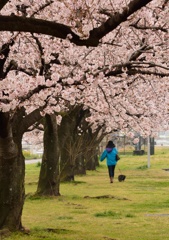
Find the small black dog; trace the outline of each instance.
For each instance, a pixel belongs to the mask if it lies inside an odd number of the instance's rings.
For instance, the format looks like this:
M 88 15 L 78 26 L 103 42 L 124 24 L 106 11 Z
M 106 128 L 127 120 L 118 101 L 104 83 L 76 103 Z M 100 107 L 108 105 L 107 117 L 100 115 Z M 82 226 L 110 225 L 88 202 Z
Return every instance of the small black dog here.
M 125 180 L 126 176 L 121 174 L 121 175 L 118 176 L 118 181 L 121 182 Z

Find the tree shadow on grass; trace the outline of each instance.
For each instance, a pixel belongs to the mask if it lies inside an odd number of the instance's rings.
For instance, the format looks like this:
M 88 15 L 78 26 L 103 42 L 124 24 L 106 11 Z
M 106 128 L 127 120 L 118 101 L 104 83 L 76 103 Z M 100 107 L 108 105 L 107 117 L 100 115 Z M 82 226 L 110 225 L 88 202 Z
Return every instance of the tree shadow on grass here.
M 129 199 L 125 198 L 116 196 L 108 195 L 102 195 L 100 196 L 96 196 L 92 197 L 88 196 L 84 196 L 84 198 L 97 199 L 110 199 L 123 200 L 127 200 L 132 201 Z

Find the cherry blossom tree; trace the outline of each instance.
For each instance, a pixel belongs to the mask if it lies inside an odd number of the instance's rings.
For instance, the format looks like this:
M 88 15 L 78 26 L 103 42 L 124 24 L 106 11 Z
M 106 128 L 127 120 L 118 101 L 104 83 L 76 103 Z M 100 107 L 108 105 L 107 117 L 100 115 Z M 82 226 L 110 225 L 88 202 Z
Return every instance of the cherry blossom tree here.
M 69 109 L 69 112 L 63 116 L 62 121 L 58 129 L 59 138 L 61 155 L 60 166 L 60 176 L 61 180 L 66 181 L 70 181 L 75 180 L 75 175 L 80 174 L 86 174 L 86 167 L 88 162 L 92 160 L 96 157 L 97 161 L 93 162 L 93 168 L 98 164 L 98 152 L 96 155 L 96 149 L 98 145 L 103 138 L 105 134 L 104 130 L 104 126 L 98 126 L 93 133 L 92 130 L 92 124 L 86 121 L 87 116 L 90 116 L 90 113 L 88 109 L 84 110 L 82 105 L 77 106 Z M 89 163 L 88 166 L 89 168 Z
M 99 44 L 99 40 L 117 27 L 121 23 L 126 21 L 128 17 L 144 6 L 151 2 L 156 3 L 159 1 L 148 0 L 142 1 L 139 0 L 114 2 L 109 1 L 108 3 L 96 0 L 94 1 L 81 1 L 77 0 L 71 1 L 44 1 L 32 3 L 31 1 L 14 1 L 4 0 L 1 4 L 1 9 L 3 9 L 5 13 L 9 13 L 9 9 L 14 14 L 11 16 L 3 14 L 0 18 L 1 26 L 0 31 L 19 31 L 39 33 L 50 35 L 63 39 L 67 38 L 67 35 L 71 35 L 71 41 L 77 45 L 93 46 L 97 46 Z M 47 10 L 45 15 L 42 19 L 32 18 L 30 17 L 35 15 L 34 12 L 39 11 L 39 4 L 42 10 L 44 8 L 44 4 L 54 7 Z M 168 1 L 162 1 L 158 4 L 164 8 Z M 18 17 L 18 12 L 21 14 Z M 51 21 L 46 21 L 50 18 Z M 83 38 L 86 37 L 85 41 Z M 32 15 L 32 10 L 34 11 Z
M 62 116 L 73 106 L 83 106 L 83 110 L 90 109 L 90 115 L 85 119 L 91 124 L 93 133 L 97 130 L 99 126 L 104 126 L 104 133 L 108 133 L 114 130 L 122 130 L 128 135 L 132 129 L 142 134 L 149 135 L 158 130 L 162 124 L 168 127 L 168 79 L 169 75 L 168 20 L 168 0 L 134 0 L 106 1 L 91 0 L 57 1 L 43 0 L 39 1 L 25 0 L 14 0 L 8 1 L 0 0 L 0 41 L 1 45 L 0 58 L 0 125 L 0 149 L 1 177 L 3 181 L 7 182 L 2 201 L 3 206 L 7 206 L 7 202 L 14 210 L 15 204 L 11 205 L 13 200 L 7 201 L 13 191 L 15 198 L 14 204 L 20 199 L 16 212 L 10 212 L 4 207 L 0 223 L 0 228 L 6 226 L 11 230 L 21 229 L 21 216 L 24 199 L 24 189 L 22 185 L 18 194 L 16 185 L 23 184 L 24 174 L 24 162 L 21 153 L 21 139 L 25 130 L 38 120 L 37 116 L 34 121 L 26 125 L 24 118 L 38 111 L 38 115 L 44 116 L 56 114 L 56 123 L 60 122 Z M 24 127 L 17 142 L 15 134 L 19 125 L 19 113 L 21 114 Z M 18 166 L 20 173 L 20 178 L 11 190 L 10 184 L 14 177 Z M 20 113 L 20 109 L 24 109 L 23 114 Z M 7 172 L 8 179 L 3 176 Z M 18 123 L 12 125 L 13 121 Z M 20 154 L 18 159 L 18 149 Z
M 89 101 L 87 97 L 82 98 L 81 95 L 85 88 L 85 84 L 92 88 L 96 89 L 102 93 L 105 98 L 102 84 L 110 88 L 114 86 L 114 80 L 121 90 L 120 84 L 125 85 L 123 91 L 127 90 L 131 85 L 131 81 L 135 81 L 141 75 L 150 80 L 153 75 L 159 77 L 168 77 L 168 68 L 167 64 L 168 58 L 168 40 L 167 36 L 168 32 L 168 28 L 166 19 L 168 1 L 133 1 L 129 2 L 123 1 L 120 9 L 118 4 L 109 3 L 107 7 L 103 3 L 95 1 L 82 3 L 79 1 L 73 1 L 72 4 L 66 1 L 62 3 L 49 1 L 43 1 L 35 3 L 30 7 L 29 1 L 25 1 L 23 5 L 12 2 L 4 1 L 2 4 L 2 13 L 6 14 L 7 10 L 16 16 L 33 19 L 38 15 L 45 18 L 50 15 L 52 20 L 60 20 L 58 14 L 55 15 L 55 11 L 64 12 L 66 5 L 70 14 L 60 18 L 65 25 L 71 19 L 72 29 L 80 36 L 82 40 L 90 35 L 91 31 L 99 31 L 98 28 L 107 23 L 107 21 L 118 19 L 118 13 L 123 15 L 127 11 L 128 22 L 124 22 L 126 19 L 119 21 L 117 26 L 101 37 L 99 41 L 99 48 L 94 48 L 78 47 L 71 43 L 72 35 L 68 34 L 66 41 L 61 41 L 57 38 L 45 37 L 41 35 L 37 38 L 34 34 L 34 43 L 28 41 L 30 34 L 19 33 L 15 35 L 17 43 L 11 47 L 13 58 L 17 60 L 11 62 L 13 68 L 18 70 L 25 69 L 25 63 L 28 69 L 32 71 L 32 75 L 29 80 L 27 75 L 21 75 L 25 82 L 31 82 L 30 86 L 34 87 L 35 83 L 37 87 L 35 94 L 29 97 L 28 105 L 32 100 L 32 106 L 36 108 L 38 106 L 44 104 L 44 100 L 48 97 L 57 112 L 62 108 L 56 99 L 56 95 L 61 92 L 63 101 L 71 100 L 71 104 L 83 102 L 87 107 Z M 41 50 L 43 47 L 43 56 L 49 64 L 53 61 L 54 63 L 59 58 L 60 64 L 53 64 L 48 81 L 43 77 L 36 73 L 36 69 L 40 63 L 37 60 L 38 53 L 33 46 L 37 41 L 41 43 Z M 13 38 L 11 33 L 2 33 L 2 41 Z M 44 88 L 47 83 L 48 87 L 55 86 L 52 95 L 48 96 L 49 91 Z M 148 6 L 135 14 L 134 12 L 150 2 Z M 46 112 L 50 112 L 55 111 L 50 107 L 46 106 Z M 37 104 L 37 98 L 41 89 L 42 96 Z M 13 100 L 12 105 L 18 105 L 18 101 Z M 25 105 L 26 96 L 20 103 Z M 15 80 L 15 94 L 19 94 L 16 91 L 17 85 Z M 10 104 L 2 104 L 6 109 Z M 13 54 L 17 52 L 20 48 L 20 55 Z M 17 80 L 21 78 L 20 72 L 18 73 Z M 116 91 L 115 96 L 122 95 Z M 12 75 L 7 78 L 11 82 Z M 29 49 L 29 53 L 25 54 L 26 49 Z M 60 83 L 65 84 L 64 89 Z M 93 20 L 92 18 L 91 11 L 93 11 Z M 89 20 L 85 23 L 86 18 Z M 25 88 L 28 89 L 27 83 Z M 48 40 L 48 45 L 45 44 Z M 95 57 L 97 55 L 97 62 Z M 46 63 L 45 67 L 48 67 Z M 15 97 L 13 92 L 13 98 Z

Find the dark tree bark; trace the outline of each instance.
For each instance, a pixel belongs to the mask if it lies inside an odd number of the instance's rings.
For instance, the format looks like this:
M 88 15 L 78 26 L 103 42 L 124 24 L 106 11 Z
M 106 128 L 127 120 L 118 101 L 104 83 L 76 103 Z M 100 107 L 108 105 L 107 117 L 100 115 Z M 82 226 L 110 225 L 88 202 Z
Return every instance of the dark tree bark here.
M 54 115 L 46 115 L 45 119 L 44 130 L 44 151 L 42 159 L 42 163 L 40 173 L 37 191 L 37 194 L 42 195 L 52 195 L 56 196 L 60 195 L 59 188 L 60 184 L 59 167 L 59 158 L 60 154 L 59 153 L 58 136 L 56 120 L 56 116 Z
M 96 151 L 99 144 L 105 135 L 106 134 L 102 134 L 102 127 L 98 127 L 98 128 L 93 134 L 90 124 L 86 122 L 85 118 L 90 115 L 89 110 L 83 110 L 82 106 L 77 106 L 79 107 L 74 108 L 71 112 L 63 117 L 61 125 L 59 127 L 59 138 L 61 153 L 61 181 L 69 181 L 74 180 L 75 175 L 82 174 L 86 174 L 86 169 L 96 169 L 96 166 L 98 166 L 98 155 Z M 78 128 L 79 126 L 83 130 L 79 136 Z M 89 164 L 90 160 L 91 162 L 90 167 Z
M 84 151 L 84 154 L 86 170 L 96 170 L 96 167 L 99 166 L 99 162 L 98 157 L 99 153 L 99 149 L 98 147 L 100 143 L 105 136 L 106 135 L 103 130 L 104 130 L 104 128 L 100 126 L 94 131 L 96 132 L 92 132 L 92 130 L 90 126 L 84 126 L 87 128 L 87 132 L 86 130 L 83 138 L 86 143 L 86 151 Z M 87 122 L 86 124 L 88 124 Z
M 69 116 L 64 116 L 66 117 L 63 117 L 61 125 L 59 127 L 59 139 L 61 155 L 60 168 L 60 177 L 61 181 L 70 181 L 74 180 L 74 165 L 73 158 L 72 160 L 70 154 L 69 150 L 71 147 L 72 140 L 73 136 L 73 123 L 72 119 L 69 119 Z
M 17 110 L 11 122 L 10 118 L 10 114 L 0 112 L 0 194 L 0 230 L 5 229 L 9 229 L 10 231 L 23 230 L 22 223 L 21 224 L 22 211 L 24 203 L 25 195 L 24 181 L 25 173 L 25 161 L 24 157 L 22 153 L 22 138 L 24 133 L 27 129 L 31 125 L 41 118 L 39 112 L 41 111 L 37 110 L 26 116 L 24 108 Z
M 98 159 L 98 152 L 97 148 L 92 149 L 94 150 L 90 150 L 86 153 L 85 157 L 86 161 L 86 170 L 96 170 L 96 168 L 99 164 Z
M 8 113 L 0 113 L 0 124 L 1 128 L 0 133 L 0 193 L 1 191 L 0 198 L 0 229 L 6 228 L 12 231 L 18 230 L 22 228 L 21 220 L 22 210 L 24 202 L 24 173 L 25 167 L 24 162 L 24 158 L 22 154 L 22 150 L 21 145 L 22 135 L 18 134 L 17 136 L 13 137 L 12 131 L 12 127 Z
M 81 154 L 80 153 L 75 162 L 74 173 L 76 175 L 86 175 L 86 164 L 84 156 L 84 153 Z
M 0 10 L 4 7 L 9 0 L 1 0 L 0 3 Z
M 63 116 L 61 124 L 59 127 L 59 132 L 58 130 L 59 136 L 59 140 L 61 153 L 60 172 L 61 177 L 61 181 L 70 181 L 74 180 L 75 170 L 75 163 L 78 156 L 81 152 L 80 153 L 81 150 L 79 144 L 77 140 L 78 133 L 77 132 L 77 128 L 82 117 L 81 114 L 81 106 L 77 106 L 65 116 Z

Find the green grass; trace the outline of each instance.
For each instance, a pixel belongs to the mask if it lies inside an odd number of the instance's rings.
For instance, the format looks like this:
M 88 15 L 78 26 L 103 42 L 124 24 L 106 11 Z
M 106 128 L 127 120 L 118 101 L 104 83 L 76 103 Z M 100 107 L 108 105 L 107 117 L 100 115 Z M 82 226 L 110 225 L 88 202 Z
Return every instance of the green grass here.
M 26 160 L 34 159 L 38 159 L 42 158 L 42 154 L 34 154 L 32 153 L 28 150 L 23 150 L 23 154 Z
M 155 155 L 151 156 L 151 167 L 147 169 L 147 155 L 135 156 L 127 154 L 126 155 L 120 154 L 121 158 L 116 169 L 116 174 L 114 183 L 110 184 L 108 179 L 107 168 L 104 161 L 96 171 L 88 171 L 86 176 L 76 176 L 75 182 L 67 183 L 61 183 L 60 188 L 61 197 L 45 197 L 41 198 L 32 195 L 36 191 L 40 167 L 36 164 L 26 166 L 26 176 L 25 180 L 27 197 L 25 201 L 22 220 L 24 226 L 30 230 L 29 234 L 16 233 L 6 239 L 11 240 L 11 239 L 28 240 L 39 240 L 43 239 L 52 240 L 123 240 L 165 240 L 169 239 L 168 225 L 169 217 L 169 171 L 162 170 L 169 168 L 169 148 L 155 148 Z M 120 173 L 119 169 L 127 176 L 125 182 L 118 182 L 117 178 Z

